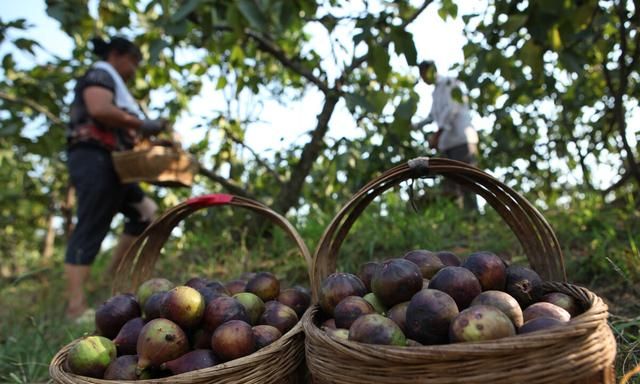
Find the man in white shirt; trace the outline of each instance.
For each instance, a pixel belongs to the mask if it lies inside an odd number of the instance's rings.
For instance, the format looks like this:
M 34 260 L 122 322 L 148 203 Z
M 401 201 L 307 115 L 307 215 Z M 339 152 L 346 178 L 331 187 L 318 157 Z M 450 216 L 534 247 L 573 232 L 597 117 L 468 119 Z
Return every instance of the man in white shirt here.
M 429 145 L 438 149 L 443 157 L 475 165 L 478 152 L 478 134 L 471 124 L 471 119 L 468 106 L 461 90 L 461 83 L 456 79 L 438 75 L 433 61 L 423 61 L 419 65 L 421 79 L 430 85 L 436 84 L 433 91 L 431 112 L 425 120 L 414 125 L 415 128 L 421 128 L 425 125 L 434 122 L 438 125 L 438 131 L 430 136 Z M 477 209 L 477 205 L 475 195 L 469 191 L 463 191 L 459 185 L 446 181 L 442 184 L 446 193 L 455 196 L 458 203 L 468 209 Z

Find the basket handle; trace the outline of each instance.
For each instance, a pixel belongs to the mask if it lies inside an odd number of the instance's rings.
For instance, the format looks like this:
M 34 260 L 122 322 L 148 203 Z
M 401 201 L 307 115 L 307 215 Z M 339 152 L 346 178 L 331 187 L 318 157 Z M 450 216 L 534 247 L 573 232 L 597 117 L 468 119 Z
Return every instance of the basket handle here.
M 218 206 L 229 206 L 246 208 L 265 217 L 284 231 L 295 244 L 303 257 L 307 266 L 311 265 L 311 255 L 302 238 L 288 220 L 265 205 L 250 199 L 228 194 L 209 194 L 189 199 L 167 210 L 150 225 L 132 244 L 117 266 L 112 289 L 113 293 L 130 291 L 151 276 L 155 264 L 165 243 L 168 239 L 173 229 L 184 219 L 196 211 L 206 208 Z
M 561 249 L 557 238 L 550 225 L 535 207 L 514 190 L 487 173 L 466 163 L 448 159 L 420 157 L 412 160 L 388 170 L 361 188 L 341 209 L 326 229 L 314 253 L 311 265 L 311 285 L 316 298 L 322 280 L 336 270 L 338 254 L 343 241 L 354 223 L 371 201 L 385 191 L 407 180 L 440 175 L 457 183 L 481 196 L 497 211 L 513 232 L 522 246 L 531 266 L 535 270 L 546 280 L 566 281 L 566 276 Z

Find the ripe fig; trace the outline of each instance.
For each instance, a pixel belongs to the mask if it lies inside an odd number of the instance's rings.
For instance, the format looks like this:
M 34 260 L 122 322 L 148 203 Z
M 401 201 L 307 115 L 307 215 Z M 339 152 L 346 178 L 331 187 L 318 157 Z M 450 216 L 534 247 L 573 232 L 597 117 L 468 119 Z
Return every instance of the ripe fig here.
M 159 367 L 163 363 L 177 358 L 188 352 L 189 348 L 188 338 L 182 329 L 175 323 L 167 319 L 158 318 L 150 321 L 143 327 L 138 338 L 137 345 L 138 358 L 137 369 L 138 373 L 149 367 Z
M 468 269 L 476 276 L 480 283 L 483 291 L 492 290 L 498 290 L 502 291 L 505 289 L 506 281 L 506 267 L 502 259 L 493 253 L 485 251 L 483 252 L 478 252 L 470 254 L 461 266 Z
M 109 365 L 104 373 L 103 380 L 113 380 L 117 381 L 122 380 L 138 380 L 138 376 L 136 372 L 136 367 L 138 358 L 137 355 L 124 355 L 117 358 L 113 361 Z
M 277 298 L 277 301 L 292 308 L 296 313 L 299 319 L 304 313 L 309 306 L 311 301 L 311 297 L 299 289 L 293 288 L 289 288 L 287 289 L 281 290 Z
M 198 328 L 192 332 L 190 337 L 191 343 L 191 349 L 195 350 L 196 349 L 210 349 L 211 345 L 211 337 L 213 333 L 212 331 L 209 331 L 203 328 Z
M 143 318 L 147 321 L 162 317 L 162 304 L 166 296 L 166 291 L 154 292 L 148 299 L 147 299 L 143 308 Z
M 130 320 L 124 324 L 113 341 L 117 348 L 118 355 L 135 355 L 136 353 L 137 340 L 141 330 L 146 322 L 141 317 L 137 317 Z
M 282 334 L 278 329 L 272 326 L 268 325 L 255 325 L 252 329 L 256 345 L 256 349 L 260 349 L 272 343 L 280 338 Z
M 235 299 L 243 305 L 247 314 L 249 317 L 249 324 L 256 325 L 265 309 L 265 305 L 263 301 L 256 295 L 252 293 L 246 292 L 242 292 L 234 295 L 233 298 Z
M 434 289 L 442 291 L 451 296 L 455 301 L 459 310 L 466 309 L 474 298 L 481 293 L 481 287 L 480 283 L 474 274 L 466 268 L 449 266 L 444 268 L 437 272 L 435 276 L 429 281 L 429 289 Z
M 579 304 L 577 300 L 570 296 L 564 293 L 558 292 L 552 292 L 543 296 L 540 300 L 542 302 L 548 302 L 556 305 L 564 309 L 573 317 L 574 317 L 581 313 L 582 311 Z
M 435 253 L 445 266 L 461 266 L 461 260 L 454 253 L 446 251 L 440 251 Z
M 198 290 L 207 286 L 208 282 L 208 280 L 202 277 L 194 277 L 185 282 L 184 286 L 187 286 L 192 288 Z
M 324 279 L 321 285 L 319 293 L 319 304 L 324 313 L 332 317 L 334 313 L 335 306 L 344 298 L 348 296 L 363 296 L 367 293 L 363 282 L 356 276 L 352 274 L 336 272 Z
M 397 324 L 390 319 L 378 314 L 368 314 L 358 318 L 352 325 L 349 330 L 348 340 L 370 344 L 391 345 L 403 346 L 406 345 L 406 338 Z
M 271 272 L 260 272 L 248 281 L 245 288 L 246 292 L 250 292 L 253 293 L 259 297 L 265 302 L 276 299 L 280 291 L 280 282 Z
M 130 294 L 120 294 L 110 298 L 97 309 L 95 316 L 96 329 L 100 335 L 113 339 L 118 333 L 123 325 L 128 321 L 136 317 L 140 317 L 141 313 L 140 307 L 134 296 Z
M 173 360 L 168 361 L 161 364 L 161 369 L 165 369 L 170 371 L 175 375 L 206 368 L 214 366 L 219 362 L 213 351 L 209 349 L 196 349 L 185 354 Z
M 339 328 L 349 329 L 353 322 L 362 315 L 374 313 L 375 311 L 372 305 L 363 298 L 358 296 L 348 296 L 339 302 L 334 309 L 334 315 L 336 327 Z
M 79 375 L 97 378 L 102 378 L 106 369 L 116 358 L 116 345 L 110 340 L 101 336 L 89 336 L 75 343 L 69 351 L 67 358 L 67 364 L 68 368 L 71 372 Z
M 204 313 L 205 305 L 204 299 L 200 293 L 195 289 L 187 286 L 177 286 L 166 293 L 165 297 L 162 304 L 161 311 L 163 317 L 172 321 L 178 325 L 183 329 L 190 329 L 195 327 L 200 324 Z
M 553 328 L 566 324 L 566 322 L 557 319 L 545 317 L 538 317 L 524 323 L 524 325 L 518 329 L 518 334 L 525 334 Z
M 505 291 L 516 299 L 522 308 L 525 308 L 534 302 L 536 302 L 543 295 L 542 285 L 543 281 L 537 273 L 531 269 L 516 265 L 512 265 L 506 268 L 507 275 Z
M 335 318 L 330 318 L 326 320 L 321 324 L 321 328 L 324 327 L 333 329 L 337 329 L 335 322 Z
M 373 262 L 367 262 L 363 264 L 359 268 L 358 276 L 365 286 L 367 291 L 371 291 L 371 280 L 379 263 Z
M 224 285 L 226 289 L 229 293 L 232 296 L 238 293 L 245 292 L 245 288 L 247 284 L 246 280 L 237 279 L 229 281 L 225 284 Z
M 468 308 L 459 313 L 452 321 L 450 325 L 450 342 L 463 342 L 492 340 L 516 335 L 516 331 L 512 321 L 499 309 L 493 306 L 477 305 Z
M 273 326 L 279 330 L 282 334 L 286 333 L 298 323 L 298 317 L 293 309 L 277 301 L 273 300 L 265 303 L 265 309 L 260 318 L 259 324 L 269 325 Z
M 458 315 L 458 308 L 454 299 L 446 293 L 435 289 L 426 289 L 418 292 L 412 297 L 406 310 L 405 321 L 406 333 L 408 337 L 426 345 L 447 343 L 448 339 L 448 334 L 450 322 Z
M 522 310 L 518 302 L 513 297 L 506 293 L 501 291 L 490 290 L 483 292 L 472 301 L 471 306 L 480 305 L 487 305 L 497 307 L 510 318 L 516 328 L 521 326 L 524 323 Z
M 224 284 L 216 280 L 212 280 L 207 283 L 206 287 L 210 290 L 219 295 L 230 296 L 231 296 L 230 292 L 227 289 Z
M 558 306 L 550 303 L 544 302 L 540 302 L 529 305 L 523 312 L 524 323 L 533 319 L 541 317 L 553 318 L 561 321 L 565 322 L 569 321 L 571 317 L 569 312 Z
M 441 269 L 445 267 L 445 265 L 435 253 L 427 250 L 412 250 L 404 255 L 404 258 L 416 264 L 419 268 L 421 272 L 423 278 L 430 279 L 436 273 Z
M 363 296 L 363 299 L 367 301 L 374 308 L 375 312 L 379 313 L 384 315 L 386 313 L 387 309 L 385 305 L 377 298 L 373 292 L 370 292 Z
M 410 300 L 413 295 L 421 289 L 423 284 L 421 271 L 416 264 L 406 259 L 392 259 L 379 264 L 376 270 L 371 281 L 372 291 L 380 300 L 385 306 L 390 307 L 401 302 Z
M 138 288 L 136 296 L 139 303 L 143 309 L 147 300 L 152 294 L 156 292 L 167 291 L 173 288 L 175 284 L 168 280 L 164 278 L 151 278 L 141 284 Z
M 400 328 L 405 335 L 407 334 L 406 323 L 406 314 L 410 301 L 406 301 L 395 305 L 387 312 L 387 317 L 394 321 Z
M 246 311 L 245 307 L 238 301 L 231 297 L 225 296 L 221 296 L 210 301 L 205 308 L 205 313 L 203 319 L 204 328 L 212 332 L 220 325 L 230 320 L 241 320 L 246 322 L 250 322 L 250 318 Z
M 211 345 L 216 354 L 223 361 L 227 361 L 252 354 L 256 349 L 256 345 L 252 328 L 248 323 L 240 320 L 230 320 L 221 325 L 214 331 L 211 342 Z

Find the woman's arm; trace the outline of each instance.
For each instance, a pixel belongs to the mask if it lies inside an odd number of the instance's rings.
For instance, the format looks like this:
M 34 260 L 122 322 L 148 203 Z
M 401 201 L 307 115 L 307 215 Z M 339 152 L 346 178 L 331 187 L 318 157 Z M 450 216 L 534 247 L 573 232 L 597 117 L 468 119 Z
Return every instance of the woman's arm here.
M 92 118 L 104 125 L 114 128 L 135 129 L 139 129 L 143 123 L 143 121 L 117 107 L 113 103 L 114 93 L 106 88 L 98 86 L 88 86 L 83 92 L 83 98 L 89 114 Z

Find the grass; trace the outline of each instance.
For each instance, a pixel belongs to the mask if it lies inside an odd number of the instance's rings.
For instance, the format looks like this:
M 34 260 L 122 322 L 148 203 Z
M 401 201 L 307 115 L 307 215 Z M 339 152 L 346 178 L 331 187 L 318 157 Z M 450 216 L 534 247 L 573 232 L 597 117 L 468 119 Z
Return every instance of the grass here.
M 602 297 L 610 305 L 610 323 L 618 344 L 616 366 L 619 377 L 640 363 L 640 260 L 638 252 L 640 225 L 638 212 L 627 207 L 609 208 L 595 200 L 578 203 L 568 209 L 548 210 L 544 212 L 563 245 L 570 281 L 588 287 Z M 393 257 L 415 248 L 448 249 L 462 255 L 478 250 L 491 250 L 518 263 L 524 260 L 523 252 L 516 239 L 497 214 L 489 210 L 482 215 L 469 215 L 443 200 L 423 205 L 417 212 L 396 193 L 388 193 L 383 200 L 374 202 L 357 221 L 341 248 L 338 265 L 339 270 L 356 272 L 362 262 Z M 33 265 L 18 279 L 0 286 L 0 382 L 15 383 L 47 382 L 48 378 L 48 365 L 55 352 L 70 341 L 92 330 L 92 324 L 77 325 L 66 322 L 63 317 L 64 307 L 61 252 L 60 248 L 53 265 Z M 258 240 L 246 238 L 236 214 L 222 210 L 213 215 L 205 213 L 188 221 L 183 227 L 183 233 L 175 235 L 165 248 L 156 269 L 156 273 L 179 282 L 196 275 L 228 281 L 246 270 L 271 270 L 290 284 L 306 283 L 306 266 L 293 245 L 279 230 L 273 231 L 271 238 Z M 100 254 L 93 268 L 88 291 L 90 303 L 95 306 L 107 298 L 110 292 L 109 279 L 105 273 L 109 253 Z M 316 221 L 304 221 L 292 218 L 312 252 L 331 216 L 318 216 Z

